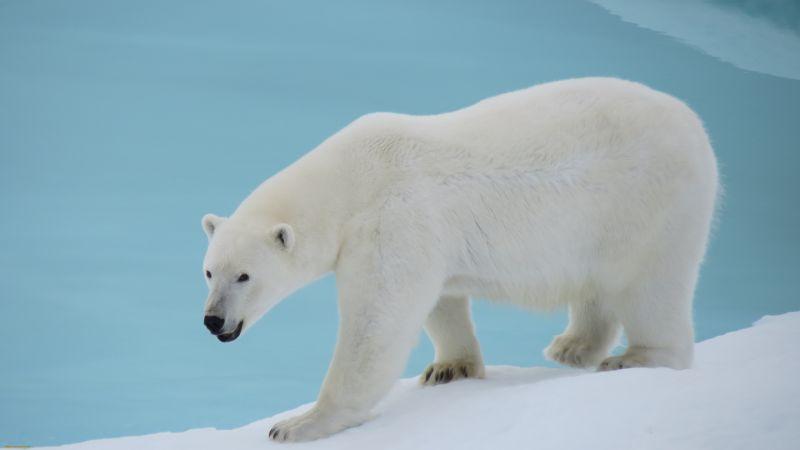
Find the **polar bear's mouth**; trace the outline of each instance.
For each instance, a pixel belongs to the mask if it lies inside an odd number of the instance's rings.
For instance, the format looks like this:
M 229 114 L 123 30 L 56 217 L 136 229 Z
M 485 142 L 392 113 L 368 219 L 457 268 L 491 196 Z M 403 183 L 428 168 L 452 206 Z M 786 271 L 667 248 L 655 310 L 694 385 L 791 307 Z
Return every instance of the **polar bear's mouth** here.
M 231 332 L 217 335 L 218 340 L 222 342 L 230 342 L 238 338 L 242 330 L 243 326 L 243 321 L 240 321 L 238 325 L 235 330 Z

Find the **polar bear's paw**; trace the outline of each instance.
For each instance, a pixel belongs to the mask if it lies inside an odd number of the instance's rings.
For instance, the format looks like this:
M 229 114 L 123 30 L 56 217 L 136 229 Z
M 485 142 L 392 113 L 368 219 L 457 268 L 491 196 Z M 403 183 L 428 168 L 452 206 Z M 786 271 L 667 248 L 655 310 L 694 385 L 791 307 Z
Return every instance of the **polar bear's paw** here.
M 430 385 L 443 384 L 455 380 L 463 378 L 484 378 L 484 367 L 482 363 L 468 360 L 458 360 L 456 361 L 451 361 L 431 364 L 422 374 L 419 379 L 421 385 Z
M 598 366 L 597 371 L 607 371 L 623 369 L 627 368 L 644 367 L 648 365 L 647 361 L 643 356 L 634 354 L 635 355 L 629 355 L 615 356 L 607 358 Z
M 563 334 L 556 337 L 549 346 L 545 349 L 544 353 L 547 358 L 551 360 L 568 366 L 581 368 L 585 367 L 596 366 L 605 354 L 598 347 L 598 343 L 586 337 L 567 334 Z
M 294 442 L 309 441 L 329 436 L 333 434 L 361 423 L 363 421 L 343 420 L 342 414 L 325 414 L 314 408 L 305 413 L 289 419 L 279 422 L 272 427 L 269 432 L 269 438 L 275 441 L 282 442 Z

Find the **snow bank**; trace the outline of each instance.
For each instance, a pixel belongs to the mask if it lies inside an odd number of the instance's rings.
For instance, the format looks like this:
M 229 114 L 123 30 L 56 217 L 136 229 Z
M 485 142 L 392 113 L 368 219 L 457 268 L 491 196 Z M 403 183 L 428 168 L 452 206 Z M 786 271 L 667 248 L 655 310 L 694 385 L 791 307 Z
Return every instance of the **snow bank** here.
M 488 367 L 486 380 L 461 381 L 431 388 L 420 388 L 413 379 L 402 380 L 378 409 L 379 415 L 375 420 L 327 439 L 303 444 L 275 444 L 266 438 L 272 423 L 306 409 L 309 405 L 233 430 L 200 429 L 183 432 L 100 440 L 58 447 L 63 450 L 254 449 L 277 448 L 308 449 L 484 449 L 527 448 L 540 450 L 599 449 L 796 449 L 800 443 L 800 350 L 800 312 L 760 319 L 754 326 L 697 344 L 695 367 L 691 370 L 637 369 L 600 373 L 567 369 Z

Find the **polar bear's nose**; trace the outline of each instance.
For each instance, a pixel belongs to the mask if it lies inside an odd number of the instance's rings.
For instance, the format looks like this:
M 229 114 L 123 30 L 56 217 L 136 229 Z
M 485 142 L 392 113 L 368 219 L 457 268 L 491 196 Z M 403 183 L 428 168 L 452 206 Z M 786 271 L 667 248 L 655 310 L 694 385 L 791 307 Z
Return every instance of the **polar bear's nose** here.
M 216 316 L 210 316 L 208 315 L 204 317 L 204 324 L 212 334 L 216 335 L 220 333 L 224 324 L 224 319 Z

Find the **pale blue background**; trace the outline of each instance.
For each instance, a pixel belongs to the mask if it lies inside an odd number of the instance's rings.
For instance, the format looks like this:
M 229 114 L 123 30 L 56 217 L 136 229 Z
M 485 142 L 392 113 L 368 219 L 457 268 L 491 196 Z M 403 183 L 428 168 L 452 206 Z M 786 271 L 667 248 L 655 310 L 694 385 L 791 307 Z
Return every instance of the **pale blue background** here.
M 554 79 L 592 75 L 612 75 L 641 81 L 686 100 L 704 118 L 719 158 L 728 192 L 696 298 L 697 335 L 700 340 L 748 325 L 760 316 L 798 309 L 800 155 L 800 80 L 740 69 L 668 36 L 621 20 L 599 6 L 584 1 L 402 2 L 379 4 L 370 1 L 318 2 L 216 1 L 0 0 L 0 361 L 0 444 L 47 444 L 205 426 L 235 427 L 314 399 L 330 357 L 337 327 L 334 282 L 330 277 L 291 296 L 235 343 L 222 345 L 201 326 L 206 291 L 200 267 L 206 244 L 199 220 L 206 211 L 228 215 L 252 188 L 361 114 L 374 111 L 434 113 L 465 106 L 484 97 Z M 486 359 L 489 364 L 541 365 L 541 350 L 565 324 L 564 313 L 531 313 L 477 302 L 475 316 Z M 717 6 L 759 17 L 796 36 L 800 15 L 793 2 L 714 2 Z M 417 374 L 431 358 L 430 346 L 424 337 L 405 374 Z

